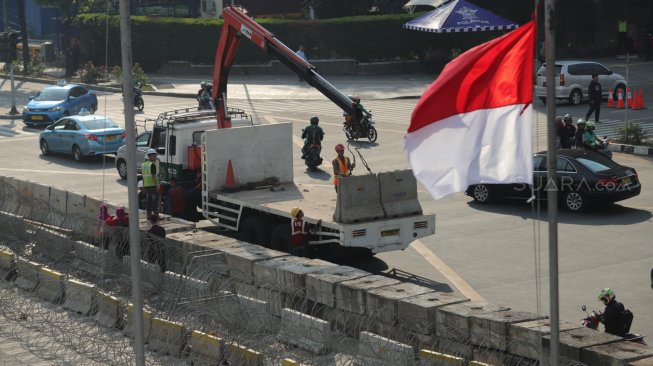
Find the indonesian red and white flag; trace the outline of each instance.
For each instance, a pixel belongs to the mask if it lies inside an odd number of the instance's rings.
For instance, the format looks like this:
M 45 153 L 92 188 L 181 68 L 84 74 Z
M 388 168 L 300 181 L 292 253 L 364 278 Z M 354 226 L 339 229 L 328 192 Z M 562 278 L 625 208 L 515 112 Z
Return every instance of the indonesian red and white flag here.
M 535 25 L 533 20 L 525 25 L 501 37 L 472 48 L 447 64 L 441 74 L 425 92 L 414 109 L 405 141 L 405 148 L 415 176 L 429 191 L 435 199 L 466 190 L 469 185 L 481 183 L 532 183 L 532 91 Z

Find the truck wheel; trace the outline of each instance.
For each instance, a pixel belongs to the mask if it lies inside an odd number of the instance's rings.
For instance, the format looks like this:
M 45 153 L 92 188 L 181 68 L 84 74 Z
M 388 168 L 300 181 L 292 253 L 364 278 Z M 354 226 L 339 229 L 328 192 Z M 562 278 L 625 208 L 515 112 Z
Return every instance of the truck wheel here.
M 289 224 L 278 224 L 272 231 L 270 239 L 270 243 L 271 249 L 287 252 L 289 251 L 291 238 L 291 228 Z
M 242 226 L 240 231 L 241 235 L 241 239 L 250 243 L 254 244 L 267 246 L 267 227 L 259 217 L 248 217 L 243 221 Z

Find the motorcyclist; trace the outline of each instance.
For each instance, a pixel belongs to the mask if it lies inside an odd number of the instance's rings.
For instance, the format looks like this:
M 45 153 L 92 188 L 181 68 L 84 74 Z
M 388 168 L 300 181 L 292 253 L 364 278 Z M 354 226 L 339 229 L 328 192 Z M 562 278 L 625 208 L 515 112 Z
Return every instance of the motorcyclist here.
M 604 324 L 605 332 L 611 334 L 623 337 L 625 335 L 629 333 L 633 318 L 633 313 L 625 309 L 623 304 L 617 301 L 614 291 L 610 288 L 605 288 L 599 292 L 598 299 L 606 306 L 604 312 L 599 317 L 599 321 Z
M 584 119 L 578 119 L 577 124 L 577 129 L 574 136 L 575 137 L 576 147 L 578 149 L 584 149 L 583 137 L 585 130 L 586 123 Z
M 598 150 L 604 142 L 604 141 L 598 138 L 594 132 L 595 126 L 594 122 L 588 121 L 586 124 L 585 130 L 583 134 L 583 143 L 586 149 Z
M 348 95 L 348 97 L 354 104 L 354 108 L 355 118 L 345 111 L 343 115 L 346 121 L 345 124 L 353 133 L 352 134 L 357 138 L 360 130 L 360 125 L 364 120 L 365 117 L 370 114 L 364 107 L 360 102 L 360 97 L 357 95 Z
M 571 149 L 575 138 L 576 128 L 573 123 L 572 117 L 568 114 L 563 117 L 557 117 L 556 120 L 562 123 L 557 124 L 556 133 L 559 138 L 559 143 L 560 147 L 564 149 Z
M 203 80 L 200 84 L 200 89 L 198 90 L 196 100 L 199 102 L 201 98 L 202 94 L 204 91 L 206 87 L 207 83 L 204 81 Z
M 207 83 L 200 97 L 200 109 L 212 109 L 214 108 L 212 98 L 212 85 L 211 83 Z
M 324 133 L 321 127 L 318 126 L 319 122 L 319 118 L 316 116 L 312 116 L 310 119 L 310 125 L 303 129 L 301 137 L 304 139 L 304 145 L 302 149 L 302 159 L 305 159 L 308 155 L 309 149 L 311 145 L 317 145 L 321 147 L 321 142 L 324 137 Z

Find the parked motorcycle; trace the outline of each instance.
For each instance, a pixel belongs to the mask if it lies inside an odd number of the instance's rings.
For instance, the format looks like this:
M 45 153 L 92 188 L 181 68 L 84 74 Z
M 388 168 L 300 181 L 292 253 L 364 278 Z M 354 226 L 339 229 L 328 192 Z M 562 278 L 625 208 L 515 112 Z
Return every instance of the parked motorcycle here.
M 142 94 L 142 90 L 140 85 L 136 85 L 133 89 L 134 99 L 134 107 L 138 109 L 139 111 L 143 111 L 144 107 L 144 102 Z
M 583 319 L 581 325 L 594 330 L 598 330 L 599 325 L 600 321 L 601 312 L 597 312 L 593 310 L 591 313 L 587 312 L 587 309 L 585 305 L 581 305 L 581 309 L 586 313 L 587 317 Z M 645 336 L 631 333 L 628 333 L 623 336 L 623 340 L 642 344 L 646 345 L 644 340 Z
M 358 128 L 354 129 L 353 124 L 351 121 L 351 118 L 345 118 L 347 119 L 343 124 L 344 127 L 343 130 L 348 141 L 357 140 L 360 138 L 367 138 L 371 142 L 375 142 L 378 137 L 377 130 L 375 129 L 371 114 L 366 114 L 363 118 L 358 124 Z
M 304 153 L 303 158 L 307 167 L 313 171 L 317 170 L 317 167 L 322 164 L 323 160 L 320 156 L 321 150 L 321 146 L 316 144 L 311 144 L 308 148 Z

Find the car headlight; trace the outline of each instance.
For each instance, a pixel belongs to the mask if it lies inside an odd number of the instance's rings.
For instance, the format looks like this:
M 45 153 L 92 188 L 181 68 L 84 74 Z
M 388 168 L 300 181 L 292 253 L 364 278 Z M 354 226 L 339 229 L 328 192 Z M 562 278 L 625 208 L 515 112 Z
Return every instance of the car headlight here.
M 60 111 L 64 109 L 62 106 L 57 106 L 53 107 L 47 110 L 50 112 L 56 112 Z
M 23 111 L 26 112 L 30 112 L 30 110 L 26 104 L 23 108 Z

